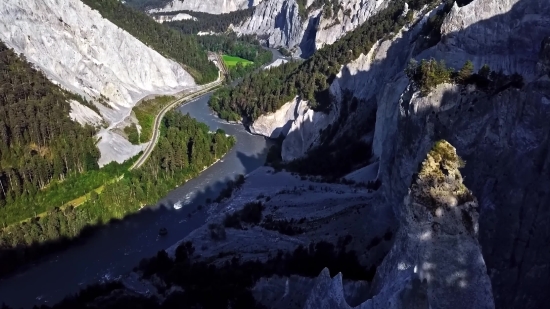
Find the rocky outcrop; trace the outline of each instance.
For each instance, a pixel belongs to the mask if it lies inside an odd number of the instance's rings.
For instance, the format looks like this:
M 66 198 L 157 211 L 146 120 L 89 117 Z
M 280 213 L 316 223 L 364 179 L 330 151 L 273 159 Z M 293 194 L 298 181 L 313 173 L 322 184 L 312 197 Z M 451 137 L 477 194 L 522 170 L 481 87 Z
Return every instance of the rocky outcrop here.
M 151 93 L 175 93 L 195 84 L 193 78 L 178 64 L 164 57 L 110 22 L 78 0 L 47 0 L 41 1 L 5 0 L 0 7 L 0 39 L 17 52 L 21 54 L 54 81 L 70 91 L 80 94 L 95 102 L 103 117 L 111 127 L 125 118 L 139 99 Z M 125 150 L 116 160 L 129 158 Z M 99 143 L 109 143 L 108 138 L 102 138 Z M 75 105 L 72 113 L 78 113 Z
M 376 108 L 376 121 L 374 132 L 373 155 L 380 160 L 378 177 L 382 182 L 381 192 L 386 200 L 383 204 L 392 208 L 399 217 L 402 212 L 402 199 L 406 194 L 414 174 L 434 141 L 443 138 L 451 142 L 468 163 L 463 171 L 467 185 L 478 198 L 480 211 L 479 238 L 490 277 L 497 307 L 540 308 L 550 301 L 546 292 L 550 287 L 550 255 L 539 249 L 550 246 L 547 236 L 549 232 L 550 196 L 545 188 L 550 185 L 548 140 L 550 129 L 546 120 L 550 111 L 550 77 L 540 70 L 547 62 L 546 39 L 550 34 L 550 2 L 530 0 L 512 1 L 476 0 L 463 7 L 454 6 L 442 26 L 443 39 L 436 45 L 424 51 L 416 52 L 419 27 L 406 28 L 392 40 L 380 42 L 370 52 L 344 67 L 331 87 L 331 92 L 335 97 L 333 105 L 342 108 L 346 91 L 359 101 L 359 108 Z M 476 70 L 486 63 L 494 70 L 510 74 L 519 72 L 527 83 L 522 89 L 504 88 L 498 93 L 488 94 L 472 86 L 441 85 L 426 97 L 420 96 L 402 72 L 412 55 L 418 59 L 432 57 L 445 60 L 448 65 L 459 68 L 470 58 L 474 63 Z M 354 112 L 347 117 L 347 124 L 358 126 L 364 113 Z M 411 289 L 429 289 L 420 279 L 410 282 Z M 383 284 L 379 284 L 375 294 L 381 294 Z
M 272 138 L 277 138 L 281 135 L 286 136 L 291 127 L 293 121 L 295 120 L 307 110 L 307 103 L 296 98 L 280 107 L 276 112 L 261 116 L 252 123 L 249 127 L 251 133 L 262 135 Z
M 332 112 L 328 114 L 320 112 L 315 112 L 306 106 L 302 108 L 302 112 L 297 115 L 296 119 L 292 122 L 285 139 L 283 139 L 281 156 L 284 161 L 291 161 L 301 157 L 313 146 L 320 144 L 321 130 L 325 129 L 329 124 L 335 121 L 333 118 L 338 112 Z
M 345 34 L 362 24 L 371 16 L 386 6 L 387 1 L 365 0 L 356 0 L 338 1 L 338 7 L 327 8 L 318 5 L 318 1 L 308 1 L 306 6 L 307 16 L 301 16 L 297 2 L 293 0 L 266 0 L 257 6 L 253 16 L 232 29 L 238 33 L 247 34 L 255 34 L 266 40 L 272 48 L 280 46 L 299 50 L 297 55 L 308 56 L 324 45 L 333 43 Z
M 451 145 L 445 141 L 439 141 L 428 154 L 417 177 L 403 203 L 398 214 L 400 228 L 392 248 L 378 269 L 370 293 L 373 297 L 354 308 L 424 308 L 494 308 L 491 285 L 477 238 L 478 228 L 478 202 L 464 185 L 458 168 L 462 167 L 463 163 Z M 345 300 L 343 293 L 341 275 L 331 278 L 326 271 L 319 276 L 317 285 L 313 288 L 304 308 L 352 308 Z
M 277 67 L 289 61 L 285 59 L 277 59 L 272 63 L 264 67 L 263 70 L 272 68 Z
M 286 161 L 290 161 L 301 157 L 310 149 L 314 146 L 319 145 L 321 136 L 320 132 L 330 124 L 334 122 L 338 114 L 338 108 L 327 114 L 320 112 L 315 112 L 308 107 L 308 102 L 296 98 L 286 103 L 279 109 L 276 112 L 261 116 L 252 123 L 249 127 L 251 133 L 265 136 L 271 138 L 277 138 L 281 135 L 285 137 L 282 146 L 282 159 Z
M 261 0 L 189 0 L 173 0 L 162 7 L 149 10 L 149 13 L 169 12 L 182 11 L 186 10 L 191 11 L 203 12 L 211 14 L 218 14 L 227 13 L 238 10 L 246 9 L 257 5 Z
M 391 143 L 387 140 L 381 159 L 379 177 L 382 181 L 384 193 L 389 205 L 395 203 L 399 197 L 406 193 L 406 183 L 413 178 L 414 169 L 420 161 L 421 153 L 425 151 L 434 139 L 447 138 L 468 163 L 464 171 L 468 185 L 479 199 L 480 209 L 479 239 L 483 249 L 483 255 L 490 273 L 497 306 L 507 307 L 538 308 L 548 300 L 542 291 L 550 288 L 550 283 L 546 278 L 550 269 L 550 255 L 538 249 L 550 245 L 546 237 L 548 220 L 550 196 L 544 189 L 550 182 L 547 172 L 549 168 L 550 156 L 547 145 L 550 128 L 544 120 L 549 114 L 550 81 L 546 76 L 520 89 L 508 89 L 498 95 L 490 96 L 477 90 L 469 91 L 456 86 L 442 85 L 428 97 L 422 98 L 415 95 L 409 100 L 403 100 L 401 105 L 406 107 L 398 117 L 398 127 Z M 538 243 L 535 248 L 529 243 Z M 399 214 L 399 207 L 393 210 Z
M 550 6 L 547 1 L 527 0 L 477 0 L 461 8 L 455 3 L 451 11 L 445 19 L 441 27 L 442 41 L 434 48 L 420 54 L 418 58 L 432 57 L 445 59 L 446 63 L 452 67 L 459 68 L 468 60 L 472 61 L 477 69 L 487 63 L 496 72 L 501 70 L 507 74 L 518 73 L 528 80 L 536 78 L 536 64 L 542 41 L 547 36 L 550 25 Z
M 86 106 L 74 100 L 70 101 L 71 110 L 69 116 L 72 120 L 77 122 L 83 125 L 88 124 L 94 126 L 100 125 L 103 121 L 102 117 L 89 107 Z
M 537 66 L 544 61 L 544 39 L 550 35 L 550 3 L 543 1 L 501 1 L 477 0 L 461 8 L 455 6 L 443 25 L 444 36 L 439 44 L 421 53 L 417 58 L 433 56 L 442 59 L 456 67 L 467 59 L 472 59 L 478 68 L 481 63 L 488 63 L 492 69 L 510 74 L 518 70 L 524 77 L 526 84 L 521 90 L 510 88 L 495 94 L 488 94 L 476 89 L 447 85 L 440 86 L 427 97 L 420 97 L 406 86 L 406 78 L 398 75 L 381 90 L 377 98 L 378 106 L 375 135 L 374 152 L 380 159 L 379 176 L 388 205 L 398 205 L 400 197 L 406 195 L 408 185 L 416 167 L 422 161 L 422 154 L 435 139 L 444 138 L 453 144 L 468 163 L 463 172 L 468 186 L 478 198 L 480 209 L 479 238 L 492 283 L 496 307 L 543 308 L 550 300 L 546 292 L 550 287 L 550 269 L 550 255 L 539 248 L 550 246 L 549 235 L 550 197 L 546 188 L 550 185 L 548 140 L 550 128 L 545 120 L 550 113 L 550 79 L 536 70 Z
M 541 47 L 539 55 L 539 65 L 540 71 L 543 75 L 545 73 L 550 74 L 550 37 L 546 37 L 541 43 Z
M 176 13 L 178 14 L 170 15 L 154 15 L 152 16 L 155 20 L 156 21 L 160 23 L 177 21 L 184 20 L 197 20 L 197 18 L 185 13 Z
M 246 20 L 240 25 L 236 25 L 232 27 L 233 31 L 242 34 L 255 34 L 265 39 L 271 48 L 280 46 L 291 47 L 299 46 L 306 32 L 308 21 L 303 21 L 299 15 L 299 10 L 298 5 L 295 0 L 289 0 L 279 1 L 267 0 L 258 5 L 255 10 L 253 16 Z M 312 25 L 315 25 L 315 17 L 312 17 Z M 311 14 L 319 15 L 318 10 Z

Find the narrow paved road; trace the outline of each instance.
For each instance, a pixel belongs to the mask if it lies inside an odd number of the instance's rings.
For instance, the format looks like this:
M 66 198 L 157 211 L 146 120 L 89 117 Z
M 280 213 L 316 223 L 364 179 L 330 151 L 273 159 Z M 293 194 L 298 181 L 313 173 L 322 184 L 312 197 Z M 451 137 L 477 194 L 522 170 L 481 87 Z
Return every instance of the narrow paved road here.
M 149 143 L 141 156 L 129 169 L 130 170 L 141 167 L 146 161 L 149 157 L 157 144 L 160 133 L 160 125 L 163 118 L 168 111 L 184 102 L 189 101 L 197 97 L 205 94 L 213 90 L 222 84 L 224 76 L 221 72 L 225 71 L 223 67 L 223 60 L 217 55 L 217 63 L 219 71 L 219 75 L 217 80 L 208 84 L 202 86 L 199 90 L 190 93 L 181 98 L 174 101 L 169 104 L 160 111 L 155 118 L 154 122 L 153 133 L 152 137 Z

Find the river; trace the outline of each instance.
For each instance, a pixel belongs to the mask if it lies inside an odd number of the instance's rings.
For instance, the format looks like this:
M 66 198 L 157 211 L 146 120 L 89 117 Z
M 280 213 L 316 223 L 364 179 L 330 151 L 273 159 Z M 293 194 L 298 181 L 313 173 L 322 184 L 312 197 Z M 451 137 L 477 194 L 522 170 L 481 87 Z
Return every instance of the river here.
M 247 174 L 264 164 L 266 155 L 271 142 L 263 137 L 250 134 L 242 125 L 232 125 L 221 120 L 212 114 L 207 105 L 210 94 L 206 94 L 185 105 L 178 108 L 181 113 L 188 113 L 194 118 L 208 125 L 214 131 L 219 128 L 237 137 L 237 144 L 218 162 L 187 183 L 173 190 L 156 205 L 153 210 L 145 210 L 129 217 L 120 222 L 103 227 L 84 241 L 56 254 L 51 255 L 21 272 L 0 281 L 0 306 L 3 302 L 15 308 L 26 308 L 42 304 L 52 304 L 90 284 L 118 278 L 131 271 L 141 259 L 155 255 L 158 251 L 169 247 L 203 224 L 206 218 L 205 209 L 197 211 L 198 205 L 204 205 L 207 198 L 214 199 L 224 187 L 227 180 L 232 179 L 239 174 Z M 161 237 L 157 235 L 160 227 L 167 227 L 168 235 Z M 272 50 L 275 60 L 282 57 L 278 51 Z M 172 206 L 179 202 L 184 205 L 178 211 Z

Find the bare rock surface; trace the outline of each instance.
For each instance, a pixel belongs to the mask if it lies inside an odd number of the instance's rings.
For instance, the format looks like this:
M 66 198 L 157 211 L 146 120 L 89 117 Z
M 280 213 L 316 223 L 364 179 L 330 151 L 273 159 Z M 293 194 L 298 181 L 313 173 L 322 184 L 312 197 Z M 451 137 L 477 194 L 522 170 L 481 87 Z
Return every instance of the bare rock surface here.
M 242 34 L 255 34 L 263 38 L 273 47 L 282 46 L 288 48 L 301 50 L 300 55 L 309 56 L 316 50 L 327 44 L 332 44 L 348 32 L 354 29 L 363 23 L 371 16 L 386 6 L 389 1 L 365 0 L 350 0 L 338 1 L 338 6 L 327 9 L 330 13 L 324 13 L 324 5 L 319 8 L 310 7 L 314 1 L 307 1 L 304 9 L 308 11 L 304 17 L 300 15 L 298 3 L 294 0 L 265 0 L 255 7 L 254 15 L 239 25 L 234 25 L 233 30 Z
M 211 14 L 218 14 L 227 13 L 238 10 L 246 9 L 256 5 L 262 0 L 191 0 L 172 0 L 163 7 L 149 10 L 150 13 L 181 11 L 185 10 L 203 12 Z

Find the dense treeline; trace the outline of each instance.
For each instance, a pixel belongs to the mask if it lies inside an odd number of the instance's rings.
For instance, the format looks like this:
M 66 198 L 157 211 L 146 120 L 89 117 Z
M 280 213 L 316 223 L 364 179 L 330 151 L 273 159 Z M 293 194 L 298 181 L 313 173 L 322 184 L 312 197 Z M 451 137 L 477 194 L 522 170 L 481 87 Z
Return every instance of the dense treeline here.
M 236 256 L 219 266 L 197 261 L 194 244 L 190 242 L 183 243 L 176 250 L 174 260 L 164 251 L 159 251 L 156 256 L 140 263 L 138 270 L 142 272 L 144 278 L 149 278 L 154 275 L 158 278 L 155 282 L 159 283 L 161 293 L 173 287 L 182 287 L 167 294 L 166 298 L 160 305 L 155 299 L 137 294 L 127 294 L 123 297 L 109 297 L 109 295 L 122 295 L 117 290 L 125 289 L 121 283 L 113 282 L 103 285 L 93 285 L 51 307 L 43 306 L 39 308 L 69 309 L 89 307 L 108 308 L 140 308 L 144 309 L 201 308 L 223 309 L 228 308 L 266 308 L 254 300 L 251 290 L 256 281 L 263 277 L 299 275 L 312 278 L 317 277 L 326 266 L 329 270 L 332 277 L 341 271 L 344 279 L 372 281 L 376 268 L 366 269 L 359 264 L 356 253 L 345 249 L 352 239 L 350 235 L 341 238 L 337 246 L 326 242 L 310 243 L 308 247 L 301 245 L 292 252 L 285 253 L 279 250 L 276 256 L 269 258 L 266 262 L 252 261 L 241 262 Z
M 197 20 L 190 19 L 186 20 L 167 22 L 166 24 L 181 31 L 186 34 L 196 34 L 199 32 L 210 32 L 221 33 L 226 32 L 231 24 L 238 25 L 246 19 L 252 16 L 254 12 L 254 8 L 248 8 L 250 9 L 240 10 L 222 14 L 211 14 L 202 12 L 186 11 L 180 11 L 157 13 L 164 16 L 169 15 L 175 15 L 179 13 L 184 13 L 197 18 Z
M 210 165 L 223 155 L 235 144 L 234 137 L 229 137 L 221 130 L 211 134 L 206 125 L 198 122 L 187 115 L 182 115 L 177 112 L 170 112 L 165 115 L 157 147 L 143 167 L 126 173 L 114 181 L 105 184 L 101 194 L 94 193 L 79 207 L 69 207 L 51 209 L 47 215 L 21 224 L 14 224 L 0 231 L 0 275 L 12 271 L 15 267 L 66 244 L 64 241 L 78 237 L 86 227 L 106 223 L 113 219 L 120 219 L 146 205 L 155 204 L 159 199 L 176 186 L 196 176 L 205 167 Z
M 291 99 L 296 96 L 308 101 L 311 107 L 316 110 L 326 111 L 330 106 L 328 87 L 340 69 L 341 65 L 348 63 L 355 59 L 362 53 L 367 53 L 372 47 L 375 42 L 386 37 L 392 32 L 396 32 L 404 26 L 406 22 L 406 16 L 402 16 L 405 0 L 398 0 L 393 2 L 355 30 L 348 33 L 340 40 L 317 51 L 311 58 L 300 64 L 291 62 L 265 72 L 260 72 L 244 79 L 242 83 L 233 88 L 220 89 L 211 98 L 210 106 L 223 118 L 234 120 L 242 117 L 247 121 L 253 121 L 260 115 L 276 110 Z M 418 10 L 425 4 L 431 4 L 434 0 L 419 0 L 409 3 L 409 8 Z
M 172 1 L 173 0 L 125 0 L 124 3 L 125 4 L 136 9 L 144 11 L 150 9 L 157 8 L 161 8 Z
M 116 0 L 83 0 L 84 3 L 97 10 L 101 13 L 103 17 L 109 20 L 135 37 L 145 44 L 151 47 L 166 57 L 173 59 L 182 64 L 185 68 L 194 78 L 197 83 L 204 84 L 216 80 L 218 76 L 218 71 L 215 65 L 207 59 L 207 54 L 200 46 L 194 36 L 187 35 L 183 35 L 179 32 L 156 22 L 144 13 L 138 11 L 127 6 Z
M 58 182 L 84 172 L 98 169 L 99 152 L 95 145 L 94 135 L 96 130 L 88 125 L 84 127 L 69 118 L 70 107 L 69 100 L 77 100 L 84 104 L 90 105 L 81 98 L 61 89 L 52 83 L 40 72 L 36 70 L 25 60 L 24 56 L 19 56 L 0 42 L 0 227 L 45 210 L 42 204 L 38 203 L 36 196 L 53 182 Z
M 291 61 L 280 66 L 261 71 L 244 77 L 241 83 L 235 87 L 226 86 L 220 88 L 213 93 L 209 100 L 209 106 L 217 113 L 220 118 L 230 121 L 238 121 L 243 117 L 248 121 L 253 121 L 263 114 L 273 112 L 279 109 L 284 103 L 289 101 L 294 98 L 298 91 L 295 84 L 291 78 L 300 66 L 300 62 L 296 61 Z
M 270 51 L 262 48 L 259 42 L 254 38 L 247 36 L 237 37 L 236 33 L 230 33 L 226 35 L 209 35 L 199 36 L 197 39 L 200 45 L 207 50 L 215 52 L 221 52 L 228 55 L 235 56 L 255 62 L 264 64 L 268 62 L 272 59 L 272 55 Z

